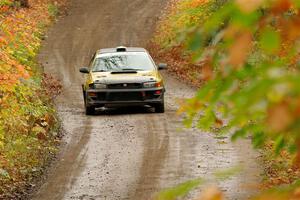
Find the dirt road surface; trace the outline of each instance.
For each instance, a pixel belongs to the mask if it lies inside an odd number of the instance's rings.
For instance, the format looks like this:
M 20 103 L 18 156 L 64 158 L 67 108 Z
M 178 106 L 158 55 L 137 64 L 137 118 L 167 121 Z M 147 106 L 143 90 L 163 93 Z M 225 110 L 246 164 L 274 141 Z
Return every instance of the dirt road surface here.
M 78 72 L 79 68 L 87 64 L 93 52 L 100 48 L 123 45 L 144 47 L 151 37 L 156 22 L 167 0 L 84 0 L 72 0 L 67 16 L 63 17 L 50 31 L 39 56 L 39 60 L 45 66 L 45 71 L 54 75 L 62 81 L 64 88 L 63 94 L 57 99 L 57 107 L 66 135 L 64 139 L 65 144 L 58 161 L 50 171 L 49 177 L 32 199 L 39 200 L 57 200 L 64 199 L 87 200 L 150 200 L 156 192 L 194 178 L 203 177 L 222 188 L 228 199 L 243 199 L 253 192 L 250 186 L 259 182 L 260 171 L 256 160 L 258 155 L 250 149 L 250 141 L 244 141 L 234 144 L 230 143 L 228 138 L 217 138 L 213 135 L 201 132 L 195 129 L 182 129 L 181 119 L 175 114 L 177 108 L 176 99 L 184 97 L 191 97 L 195 90 L 174 78 L 165 72 L 164 76 L 167 90 L 165 114 L 156 114 L 146 108 L 123 109 L 104 112 L 99 112 L 97 116 L 84 116 L 83 103 L 81 88 L 82 75 Z M 231 167 L 237 165 L 245 166 L 244 171 L 227 180 L 217 182 L 212 180 L 212 174 L 217 170 Z M 197 190 L 189 197 L 195 197 L 201 190 Z

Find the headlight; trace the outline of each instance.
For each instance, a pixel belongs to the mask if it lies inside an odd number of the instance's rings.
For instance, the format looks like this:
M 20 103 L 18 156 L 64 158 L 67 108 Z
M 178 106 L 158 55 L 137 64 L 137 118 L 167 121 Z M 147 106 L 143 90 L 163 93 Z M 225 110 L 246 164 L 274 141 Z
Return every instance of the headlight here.
M 156 82 L 145 82 L 143 85 L 144 88 L 151 88 L 155 87 Z
M 162 87 L 162 83 L 160 82 L 145 82 L 143 85 L 144 88 L 153 88 Z
M 91 89 L 106 89 L 107 87 L 107 85 L 106 84 L 92 83 L 94 84 L 90 84 L 89 87 Z

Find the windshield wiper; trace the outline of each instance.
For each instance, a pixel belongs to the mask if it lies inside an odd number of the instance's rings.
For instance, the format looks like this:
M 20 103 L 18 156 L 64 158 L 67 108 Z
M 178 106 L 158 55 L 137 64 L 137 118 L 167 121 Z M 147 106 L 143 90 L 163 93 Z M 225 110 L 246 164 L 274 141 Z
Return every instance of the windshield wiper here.
M 96 71 L 91 71 L 94 72 L 108 72 L 105 70 L 98 70 Z

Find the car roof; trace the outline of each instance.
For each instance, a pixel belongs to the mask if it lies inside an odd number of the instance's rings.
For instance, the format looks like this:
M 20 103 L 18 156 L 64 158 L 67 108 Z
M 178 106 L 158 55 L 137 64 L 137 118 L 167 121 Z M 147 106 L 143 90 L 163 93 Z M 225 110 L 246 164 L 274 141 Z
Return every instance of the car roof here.
M 117 47 L 115 48 L 107 48 L 101 49 L 97 51 L 97 54 L 114 53 L 119 52 L 147 52 L 147 50 L 143 48 L 137 47 Z M 117 51 L 120 49 L 126 49 L 123 51 Z

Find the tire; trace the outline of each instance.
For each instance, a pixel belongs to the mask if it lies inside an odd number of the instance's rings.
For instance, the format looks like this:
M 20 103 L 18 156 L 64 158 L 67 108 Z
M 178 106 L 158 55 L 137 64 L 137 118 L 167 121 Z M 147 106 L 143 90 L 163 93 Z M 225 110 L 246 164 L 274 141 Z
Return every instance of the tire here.
M 90 107 L 86 106 L 85 109 L 86 116 L 87 115 L 94 115 L 95 113 L 95 107 L 88 106 Z
M 163 101 L 162 103 L 155 105 L 155 112 L 158 113 L 164 113 L 165 112 L 165 108 L 164 103 Z
M 86 93 L 84 90 L 83 86 L 82 85 L 83 91 L 83 95 L 84 101 L 85 111 L 86 115 L 94 115 L 95 113 L 95 107 L 89 106 L 87 106 Z
M 86 93 L 84 89 L 84 86 L 82 84 L 82 89 L 84 102 L 84 106 L 86 106 Z

